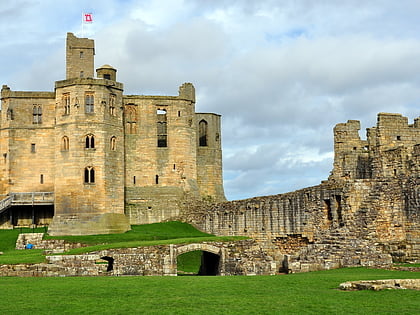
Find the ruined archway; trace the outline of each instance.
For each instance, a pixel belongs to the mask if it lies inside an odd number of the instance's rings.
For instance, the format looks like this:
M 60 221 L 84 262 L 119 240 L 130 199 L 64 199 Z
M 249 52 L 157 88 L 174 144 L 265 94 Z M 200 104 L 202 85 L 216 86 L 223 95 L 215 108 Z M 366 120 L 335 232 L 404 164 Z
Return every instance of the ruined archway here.
M 204 275 L 211 276 L 220 275 L 220 255 L 205 251 L 203 251 L 202 254 L 201 259 L 201 263 L 198 275 Z
M 175 258 L 187 253 L 192 252 L 200 252 L 199 259 L 199 267 L 196 272 L 192 273 L 195 275 L 202 275 L 207 276 L 216 275 L 220 275 L 223 268 L 223 257 L 221 248 L 212 245 L 206 244 L 190 244 L 188 245 L 182 246 L 176 249 Z M 177 265 L 177 258 L 175 264 Z

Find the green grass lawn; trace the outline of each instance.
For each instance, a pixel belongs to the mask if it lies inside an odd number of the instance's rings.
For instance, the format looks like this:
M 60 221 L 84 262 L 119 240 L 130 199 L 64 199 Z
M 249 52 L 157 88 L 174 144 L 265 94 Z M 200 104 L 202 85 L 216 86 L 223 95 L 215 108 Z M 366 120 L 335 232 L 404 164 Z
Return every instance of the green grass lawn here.
M 359 268 L 346 268 L 344 269 L 275 276 L 185 277 L 80 277 L 58 278 L 0 278 L 0 287 L 2 291 L 2 303 L 0 303 L 0 314 L 158 314 L 411 314 L 419 314 L 420 306 L 420 291 L 409 290 L 365 291 L 343 291 L 337 290 L 340 283 L 352 280 L 386 279 L 393 278 L 418 278 L 420 273 Z
M 185 273 L 194 274 L 198 274 L 201 264 L 201 260 L 203 253 L 202 251 L 191 251 L 177 256 L 177 269 L 179 274 Z
M 72 242 L 78 242 L 91 245 L 102 244 L 106 243 L 106 244 L 126 242 L 137 241 L 152 241 L 182 238 L 201 237 L 208 237 L 213 235 L 199 231 L 189 224 L 176 221 L 167 222 L 141 225 L 135 225 L 131 226 L 131 230 L 124 233 L 118 234 L 85 235 L 77 236 L 47 236 L 46 239 L 63 239 Z

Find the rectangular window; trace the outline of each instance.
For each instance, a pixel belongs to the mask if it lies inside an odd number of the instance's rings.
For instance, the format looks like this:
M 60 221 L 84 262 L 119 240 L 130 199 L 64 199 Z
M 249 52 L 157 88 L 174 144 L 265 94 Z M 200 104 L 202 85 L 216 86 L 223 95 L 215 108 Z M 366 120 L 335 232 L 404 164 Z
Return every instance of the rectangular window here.
M 167 115 L 166 110 L 157 109 L 157 146 L 160 147 L 167 147 Z
M 68 93 L 64 93 L 66 94 L 63 94 L 62 102 L 63 102 L 64 115 L 69 115 L 70 113 L 70 94 Z
M 42 106 L 40 105 L 33 105 L 33 124 L 41 124 L 42 122 Z
M 86 93 L 85 96 L 85 112 L 88 113 L 93 113 L 94 111 L 94 94 L 92 93 Z
M 115 116 L 116 115 L 115 108 L 115 102 L 116 96 L 115 94 L 111 94 L 110 96 L 109 103 L 109 111 L 111 116 Z
M 31 145 L 31 153 L 35 153 L 36 151 L 36 146 L 33 142 Z
M 42 173 L 40 176 L 40 184 L 44 184 L 44 176 Z
M 136 129 L 137 129 L 136 125 L 137 119 L 137 109 L 135 104 L 129 104 L 125 106 L 125 108 L 124 113 L 126 121 L 126 134 L 136 134 Z

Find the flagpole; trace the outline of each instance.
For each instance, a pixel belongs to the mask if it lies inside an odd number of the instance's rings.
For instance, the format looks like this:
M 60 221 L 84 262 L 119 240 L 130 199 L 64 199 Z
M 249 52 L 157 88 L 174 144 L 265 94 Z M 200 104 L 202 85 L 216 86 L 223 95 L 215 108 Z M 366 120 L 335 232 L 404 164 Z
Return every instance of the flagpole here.
M 82 28 L 81 36 L 83 39 L 84 35 L 84 12 L 82 12 L 82 17 L 81 21 L 82 25 L 81 30 Z

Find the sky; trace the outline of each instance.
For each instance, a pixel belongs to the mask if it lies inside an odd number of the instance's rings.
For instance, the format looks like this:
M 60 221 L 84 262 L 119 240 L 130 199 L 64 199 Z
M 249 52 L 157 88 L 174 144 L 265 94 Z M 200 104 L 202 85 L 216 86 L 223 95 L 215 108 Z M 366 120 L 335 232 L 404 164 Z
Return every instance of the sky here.
M 13 90 L 54 91 L 54 81 L 65 79 L 65 40 L 67 32 L 95 39 L 95 67 L 108 64 L 118 69 L 117 80 L 124 83 L 124 94 L 177 95 L 179 86 L 185 82 L 192 82 L 196 89 L 196 111 L 222 114 L 223 172 L 226 197 L 231 200 L 283 193 L 318 184 L 329 177 L 333 161 L 333 126 L 351 119 L 361 121 L 360 138 L 366 138 L 366 128 L 375 126 L 378 112 L 400 113 L 411 122 L 420 115 L 420 1 L 362 0 L 325 1 L 299 0 L 120 0 L 12 0 L 0 5 L 0 84 L 6 84 Z M 83 12 L 93 13 L 94 22 L 82 28 L 81 17 Z

